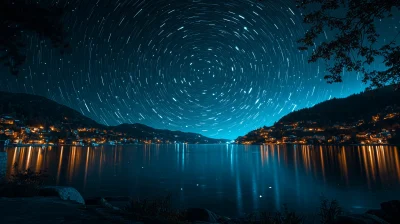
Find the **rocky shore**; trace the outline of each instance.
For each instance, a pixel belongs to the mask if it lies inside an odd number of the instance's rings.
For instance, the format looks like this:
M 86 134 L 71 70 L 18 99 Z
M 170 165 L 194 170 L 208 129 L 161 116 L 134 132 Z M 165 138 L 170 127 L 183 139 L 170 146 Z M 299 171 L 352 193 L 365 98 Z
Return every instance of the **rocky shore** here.
M 165 219 L 161 217 L 146 217 L 137 222 L 125 208 L 129 201 L 129 197 L 89 198 L 84 199 L 78 191 L 72 187 L 46 186 L 40 190 L 40 196 L 34 197 L 0 198 L 0 223 L 31 223 L 35 224 L 52 223 L 75 224 L 82 223 L 126 223 L 135 224 L 158 223 L 193 223 L 214 224 L 218 223 L 225 224 L 252 223 L 294 223 L 292 222 L 277 222 L 272 220 L 257 220 L 257 218 L 252 220 L 236 219 L 220 216 L 206 209 L 200 208 L 189 208 L 184 211 L 184 215 L 181 218 L 185 221 L 174 221 L 170 219 Z M 400 223 L 400 201 L 396 200 L 382 203 L 379 209 L 369 211 L 363 214 L 350 214 L 338 216 L 331 224 L 386 224 L 391 223 L 396 224 Z M 295 223 L 309 223 L 307 220 Z M 319 221 L 314 223 L 320 223 Z

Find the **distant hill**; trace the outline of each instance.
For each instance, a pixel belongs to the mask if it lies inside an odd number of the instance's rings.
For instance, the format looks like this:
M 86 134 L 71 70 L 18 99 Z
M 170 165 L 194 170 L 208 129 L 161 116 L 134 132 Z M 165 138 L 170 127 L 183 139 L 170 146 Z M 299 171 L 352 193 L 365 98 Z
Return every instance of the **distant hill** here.
M 352 95 L 346 98 L 337 99 L 335 98 L 318 104 L 310 108 L 303 109 L 290 113 L 279 120 L 278 123 L 283 122 L 283 123 L 305 121 L 315 121 L 323 125 L 328 125 L 340 122 L 355 122 L 359 120 L 370 120 L 373 115 L 390 110 L 398 110 L 400 106 L 400 90 L 395 90 L 393 86 L 389 86 L 384 88 L 368 91 Z
M 19 93 L 0 92 L 0 115 L 9 115 L 21 120 L 25 123 L 29 125 L 49 124 L 54 125 L 69 124 L 72 128 L 89 126 L 97 128 L 101 128 L 106 126 L 97 123 L 97 122 L 83 115 L 79 112 L 66 106 L 53 101 L 41 96 Z
M 337 99 L 336 98 L 322 102 L 310 108 L 301 109 L 288 114 L 282 118 L 269 128 L 265 126 L 255 130 L 251 131 L 244 136 L 240 136 L 235 140 L 239 143 L 248 144 L 254 144 L 282 142 L 311 142 L 308 140 L 319 138 L 317 141 L 327 143 L 332 142 L 336 143 L 379 142 L 387 142 L 400 144 L 400 91 L 391 86 L 387 86 L 376 90 L 366 91 L 345 98 Z
M 21 120 L 24 124 L 31 125 L 52 125 L 63 126 L 68 128 L 89 127 L 125 133 L 132 137 L 153 139 L 153 138 L 184 142 L 195 143 L 217 143 L 222 142 L 224 143 L 228 140 L 220 139 L 212 139 L 196 133 L 187 133 L 179 131 L 174 131 L 157 129 L 141 124 L 123 124 L 116 126 L 107 126 L 100 124 L 77 111 L 64 105 L 58 103 L 44 97 L 30 94 L 2 92 L 0 90 L 0 115 L 8 115 Z
M 167 139 L 176 141 L 181 142 L 185 142 L 185 141 L 189 142 L 208 143 L 216 143 L 220 142 L 224 143 L 228 141 L 224 139 L 215 139 L 209 138 L 199 134 L 194 133 L 190 133 L 178 131 L 174 131 L 159 129 L 155 129 L 145 125 L 135 123 L 137 124 L 123 124 L 109 128 L 114 131 L 117 132 L 127 133 L 129 135 L 144 139 L 145 138 L 151 139 L 152 138 L 157 137 L 157 139 Z

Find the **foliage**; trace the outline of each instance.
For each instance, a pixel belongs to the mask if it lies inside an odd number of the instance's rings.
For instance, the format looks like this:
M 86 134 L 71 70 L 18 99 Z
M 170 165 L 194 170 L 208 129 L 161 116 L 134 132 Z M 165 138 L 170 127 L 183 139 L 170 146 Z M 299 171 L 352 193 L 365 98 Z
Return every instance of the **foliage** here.
M 176 224 L 183 223 L 188 223 L 186 219 L 186 215 L 184 211 L 183 212 L 172 208 L 170 195 L 150 200 L 148 199 L 141 200 L 139 199 L 130 201 L 128 205 L 122 210 L 130 215 L 135 220 L 141 221 L 145 223 L 172 223 Z M 304 216 L 300 215 L 294 211 L 290 210 L 286 204 L 283 204 L 281 210 L 276 212 L 260 211 L 254 212 L 243 218 L 231 219 L 225 217 L 219 216 L 218 221 L 220 223 L 251 224 L 293 224 L 314 223 L 318 220 L 315 216 L 306 218 Z M 339 204 L 336 200 L 329 200 L 325 197 L 321 197 L 318 216 L 321 224 L 325 224 L 332 223 L 339 215 L 343 214 L 343 211 Z
M 65 35 L 64 28 L 61 22 L 64 11 L 62 8 L 54 6 L 46 6 L 36 1 L 14 0 L 1 0 L 0 5 L 0 62 L 4 64 L 10 71 L 13 75 L 18 75 L 20 66 L 26 61 L 25 51 L 27 47 L 25 42 L 27 42 L 26 35 L 33 34 L 37 34 L 39 37 L 51 40 L 53 47 L 60 49 L 62 54 L 69 46 L 65 40 Z
M 342 209 L 339 204 L 336 200 L 332 200 L 330 201 L 327 199 L 323 197 L 321 199 L 320 211 L 319 215 L 321 219 L 321 224 L 326 224 L 330 223 L 335 220 L 338 216 L 342 214 Z
M 285 203 L 282 207 L 282 211 L 278 211 L 274 213 L 261 211 L 263 212 L 256 212 L 252 213 L 248 216 L 246 218 L 243 223 L 249 223 L 270 224 L 300 224 L 304 223 L 304 218 L 300 216 L 293 211 L 289 210 L 286 204 Z
M 169 195 L 167 196 L 154 199 L 135 199 L 137 200 L 132 199 L 129 203 L 124 209 L 127 212 L 132 215 L 135 220 L 145 221 L 149 221 L 153 223 L 157 222 L 166 223 L 184 223 L 185 218 L 184 213 L 172 208 L 171 203 L 171 196 Z
M 287 205 L 282 205 L 282 212 L 278 211 L 274 213 L 268 212 L 257 212 L 253 213 L 246 217 L 246 219 L 238 223 L 243 223 L 248 224 L 252 223 L 263 224 L 295 224 L 310 223 L 312 220 L 305 221 L 305 218 L 288 209 Z M 321 224 L 327 224 L 333 222 L 338 216 L 342 214 L 342 209 L 339 204 L 336 200 L 329 200 L 321 196 L 321 201 L 319 209 L 320 210 L 319 215 Z
M 9 181 L 1 185 L 0 186 L 0 196 L 5 197 L 30 197 L 39 195 L 39 191 L 45 180 L 48 176 L 46 172 L 47 171 L 43 171 L 35 172 L 29 168 L 25 170 L 18 169 L 18 163 L 14 163 L 14 173 L 11 177 Z
M 305 33 L 304 37 L 298 40 L 301 45 L 300 50 L 305 50 L 316 47 L 309 58 L 309 62 L 316 62 L 322 59 L 326 64 L 328 73 L 325 77 L 328 83 L 341 82 L 343 71 L 353 72 L 359 72 L 364 75 L 363 83 L 369 83 L 371 88 L 377 87 L 381 87 L 388 84 L 400 84 L 400 47 L 397 42 L 400 37 L 400 31 L 383 43 L 379 39 L 381 36 L 376 27 L 377 20 L 392 18 L 392 13 L 400 9 L 400 1 L 394 0 L 332 0 L 328 1 L 314 0 L 296 0 L 299 8 L 305 11 L 303 18 L 304 23 L 311 25 L 311 28 Z M 379 71 L 367 68 L 378 58 L 383 59 L 383 63 L 387 70 Z M 328 32 L 330 37 L 325 39 L 326 32 Z

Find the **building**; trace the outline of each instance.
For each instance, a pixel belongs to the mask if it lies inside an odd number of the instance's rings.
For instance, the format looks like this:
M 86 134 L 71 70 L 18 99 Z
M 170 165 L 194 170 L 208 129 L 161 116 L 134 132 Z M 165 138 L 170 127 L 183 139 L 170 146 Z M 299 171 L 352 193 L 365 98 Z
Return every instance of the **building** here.
M 2 116 L 0 119 L 0 124 L 4 124 L 13 125 L 14 123 L 14 119 L 12 117 L 8 116 Z
M 321 141 L 325 141 L 326 139 L 324 135 L 314 135 L 313 138 Z
M 8 136 L 13 136 L 14 135 L 14 131 L 9 129 L 8 129 L 4 131 L 4 134 Z

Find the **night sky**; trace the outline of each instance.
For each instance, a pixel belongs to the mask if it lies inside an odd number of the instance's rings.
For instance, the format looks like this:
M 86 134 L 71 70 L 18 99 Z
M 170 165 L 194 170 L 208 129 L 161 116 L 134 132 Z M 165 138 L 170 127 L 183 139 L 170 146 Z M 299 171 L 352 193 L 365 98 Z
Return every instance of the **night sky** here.
M 62 57 L 56 49 L 51 48 L 49 42 L 33 37 L 28 38 L 28 60 L 18 78 L 7 73 L 7 69 L 1 68 L 0 90 L 42 95 L 73 108 L 101 123 L 111 125 L 126 123 L 141 123 L 157 128 L 201 133 L 206 136 L 232 139 L 264 125 L 270 125 L 289 112 L 310 106 L 333 97 L 345 97 L 365 89 L 361 82 L 361 75 L 344 74 L 344 83 L 329 85 L 323 80 L 324 68 L 321 64 L 307 64 L 307 53 L 298 51 L 296 40 L 304 34 L 306 28 L 301 21 L 301 14 L 292 1 L 286 0 L 228 0 L 224 1 L 200 0 L 72 0 L 66 3 L 61 0 L 57 4 L 74 6 L 74 10 L 64 17 L 73 52 Z

